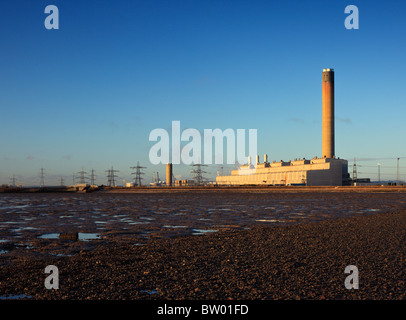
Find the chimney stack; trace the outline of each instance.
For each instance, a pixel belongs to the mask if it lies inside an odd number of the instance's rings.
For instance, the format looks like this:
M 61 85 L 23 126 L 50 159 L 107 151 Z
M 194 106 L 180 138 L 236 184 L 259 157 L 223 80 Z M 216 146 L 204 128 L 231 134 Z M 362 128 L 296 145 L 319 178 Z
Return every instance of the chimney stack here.
M 172 186 L 172 163 L 168 163 L 166 166 L 166 186 Z
M 329 69 L 323 69 L 322 78 L 322 158 L 333 158 L 335 155 L 334 130 L 334 69 L 327 68 Z

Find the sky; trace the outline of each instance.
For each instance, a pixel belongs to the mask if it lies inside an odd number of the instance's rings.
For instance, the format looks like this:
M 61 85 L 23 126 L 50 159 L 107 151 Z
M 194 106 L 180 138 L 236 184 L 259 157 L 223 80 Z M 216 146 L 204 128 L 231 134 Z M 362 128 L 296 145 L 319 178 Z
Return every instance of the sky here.
M 257 148 L 260 159 L 265 152 L 270 160 L 321 157 L 321 81 L 323 68 L 335 68 L 335 130 L 336 156 L 349 160 L 351 175 L 353 160 L 357 158 L 358 176 L 377 180 L 378 163 L 381 164 L 381 179 L 395 179 L 399 157 L 400 178 L 406 181 L 406 92 L 405 87 L 406 57 L 406 1 L 347 1 L 286 0 L 246 1 L 194 0 L 148 1 L 126 0 L 105 1 L 75 0 L 0 0 L 0 137 L 0 184 L 8 184 L 12 177 L 25 185 L 38 185 L 40 181 L 40 168 L 44 168 L 46 185 L 56 185 L 62 177 L 67 185 L 78 172 L 95 170 L 98 184 L 107 183 L 106 172 L 112 166 L 119 171 L 116 179 L 130 181 L 133 177 L 131 167 L 138 163 L 145 167 L 145 183 L 151 182 L 154 171 L 165 177 L 165 164 L 153 165 L 149 159 L 149 151 L 156 142 L 148 141 L 151 130 L 162 128 L 170 132 L 172 121 L 180 121 L 181 129 L 194 128 L 201 132 L 205 129 L 257 129 Z M 357 5 L 359 12 L 359 29 L 346 30 L 344 22 L 348 15 L 344 11 L 347 5 Z M 59 11 L 59 29 L 46 30 L 44 22 L 49 14 L 43 12 L 48 5 L 56 5 Z M 191 178 L 191 166 L 179 165 L 173 168 L 176 178 Z M 220 165 L 205 166 L 207 178 L 214 179 Z

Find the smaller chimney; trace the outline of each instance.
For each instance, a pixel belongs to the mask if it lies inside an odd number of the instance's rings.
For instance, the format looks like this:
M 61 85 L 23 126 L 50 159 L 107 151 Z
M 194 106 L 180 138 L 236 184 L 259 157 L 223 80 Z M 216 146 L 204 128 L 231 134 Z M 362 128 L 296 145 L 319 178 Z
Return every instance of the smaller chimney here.
M 166 167 L 166 186 L 172 186 L 172 174 L 173 176 L 172 169 L 172 163 L 168 163 Z
M 268 163 L 268 157 L 266 153 L 264 156 L 264 163 Z

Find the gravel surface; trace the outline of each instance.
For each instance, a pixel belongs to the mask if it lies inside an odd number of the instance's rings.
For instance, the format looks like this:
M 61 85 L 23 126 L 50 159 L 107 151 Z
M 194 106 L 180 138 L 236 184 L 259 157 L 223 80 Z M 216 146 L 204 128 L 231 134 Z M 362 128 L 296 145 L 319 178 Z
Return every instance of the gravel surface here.
M 273 227 L 255 226 L 249 230 L 225 231 L 197 236 L 183 236 L 173 239 L 151 239 L 144 245 L 134 245 L 134 241 L 116 239 L 93 241 L 92 249 L 80 247 L 79 242 L 58 239 L 55 245 L 76 246 L 77 253 L 72 256 L 18 256 L 10 263 L 3 263 L 0 269 L 0 297 L 16 297 L 33 299 L 223 299 L 405 299 L 406 263 L 406 210 L 399 210 L 394 212 L 334 219 L 323 221 Z M 59 268 L 59 290 L 48 290 L 44 288 L 45 266 L 53 264 Z M 347 276 L 344 272 L 347 265 L 356 265 L 359 270 L 359 289 L 346 290 L 344 283 Z

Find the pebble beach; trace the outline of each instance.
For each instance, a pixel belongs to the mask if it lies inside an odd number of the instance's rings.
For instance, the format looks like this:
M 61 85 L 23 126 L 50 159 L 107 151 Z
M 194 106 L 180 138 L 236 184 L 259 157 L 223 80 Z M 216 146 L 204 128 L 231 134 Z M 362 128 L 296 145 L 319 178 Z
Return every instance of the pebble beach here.
M 198 235 L 183 231 L 197 229 L 195 225 L 171 230 L 176 234 L 162 233 L 140 242 L 140 232 L 127 231 L 124 237 L 108 228 L 103 231 L 98 230 L 101 236 L 88 241 L 76 241 L 58 238 L 39 238 L 38 230 L 24 230 L 18 243 L 10 233 L 1 233 L 9 235 L 9 240 L 0 243 L 0 293 L 1 299 L 58 300 L 218 300 L 348 300 L 404 300 L 406 275 L 406 211 L 403 207 L 404 193 L 376 195 L 365 194 L 358 199 L 368 199 L 375 204 L 387 202 L 393 205 L 388 210 L 370 211 L 349 215 L 344 212 L 327 217 L 287 223 L 267 223 L 239 224 L 234 222 L 223 228 Z M 44 287 L 46 265 L 56 265 L 59 271 L 59 290 L 49 290 Z M 344 271 L 349 264 L 359 269 L 359 289 L 346 289 L 344 282 L 347 276 Z M 351 195 L 342 194 L 342 198 L 351 202 Z M 324 194 L 315 194 L 315 198 L 329 196 Z M 23 243 L 33 246 L 31 250 L 24 247 Z M 32 223 L 33 228 L 39 227 Z M 394 205 L 396 197 L 398 204 Z M 176 233 L 179 229 L 184 232 Z

